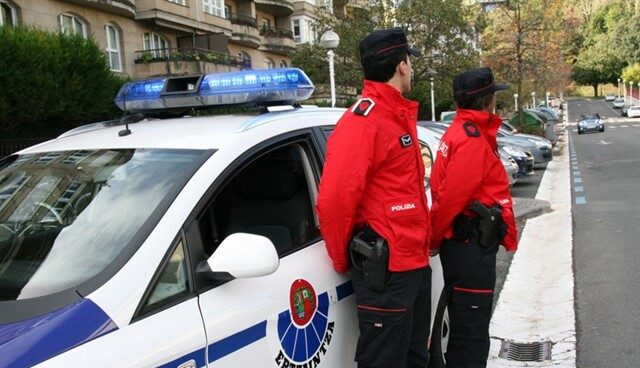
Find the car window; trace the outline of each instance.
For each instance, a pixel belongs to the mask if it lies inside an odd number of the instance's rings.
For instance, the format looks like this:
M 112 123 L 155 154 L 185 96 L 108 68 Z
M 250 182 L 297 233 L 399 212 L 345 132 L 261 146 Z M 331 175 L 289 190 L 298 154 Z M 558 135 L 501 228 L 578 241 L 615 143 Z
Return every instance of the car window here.
M 178 301 L 191 294 L 191 289 L 189 279 L 188 265 L 182 240 L 181 239 L 175 243 L 174 249 L 166 259 L 151 287 L 149 292 L 141 306 L 140 311 L 137 315 L 147 314 L 149 312 L 154 311 Z
M 131 149 L 113 150 L 111 149 L 40 153 L 20 155 L 12 162 L 0 168 L 0 301 L 26 299 L 49 295 L 80 285 L 108 268 L 112 270 L 114 260 L 126 249 L 135 251 L 144 237 L 138 235 L 153 228 L 161 215 L 202 162 L 203 151 L 193 150 Z
M 218 246 L 228 235 L 239 232 L 257 234 L 269 238 L 276 248 L 279 255 L 283 257 L 300 248 L 320 239 L 319 226 L 315 209 L 315 201 L 317 194 L 317 175 L 309 155 L 309 146 L 304 141 L 285 145 L 261 155 L 242 167 L 218 192 L 211 203 L 198 218 L 198 226 L 204 253 L 209 256 L 214 253 Z

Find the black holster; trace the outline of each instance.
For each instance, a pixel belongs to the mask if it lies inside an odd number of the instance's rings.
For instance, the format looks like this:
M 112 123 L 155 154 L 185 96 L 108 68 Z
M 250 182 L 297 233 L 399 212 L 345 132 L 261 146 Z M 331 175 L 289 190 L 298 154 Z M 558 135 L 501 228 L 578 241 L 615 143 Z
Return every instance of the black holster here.
M 478 201 L 474 201 L 470 208 L 478 216 L 471 217 L 460 214 L 454 220 L 454 237 L 458 240 L 465 240 L 472 239 L 476 240 L 481 247 L 488 249 L 493 249 L 498 247 L 506 233 L 506 226 L 502 219 L 502 212 L 501 207 L 497 205 L 487 208 Z
M 388 274 L 389 247 L 387 241 L 367 226 L 354 236 L 350 245 L 350 256 L 353 267 L 354 267 L 362 272 L 364 282 L 369 288 L 379 291 L 384 291 Z

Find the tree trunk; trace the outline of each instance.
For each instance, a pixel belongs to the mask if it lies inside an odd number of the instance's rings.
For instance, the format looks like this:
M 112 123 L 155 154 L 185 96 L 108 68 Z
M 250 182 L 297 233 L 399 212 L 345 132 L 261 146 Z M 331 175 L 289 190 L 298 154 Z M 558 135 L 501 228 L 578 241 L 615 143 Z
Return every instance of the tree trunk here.
M 598 95 L 599 97 L 598 92 L 598 84 L 593 84 L 592 86 L 594 89 L 594 95 L 597 99 Z

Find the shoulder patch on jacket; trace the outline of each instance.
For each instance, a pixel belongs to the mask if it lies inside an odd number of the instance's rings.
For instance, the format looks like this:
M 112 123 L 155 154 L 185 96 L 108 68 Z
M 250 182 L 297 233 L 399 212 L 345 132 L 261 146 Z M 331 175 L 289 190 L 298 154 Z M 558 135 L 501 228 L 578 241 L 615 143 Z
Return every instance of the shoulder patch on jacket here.
M 476 124 L 469 122 L 467 122 L 463 124 L 463 126 L 464 130 L 467 135 L 471 137 L 479 137 L 481 134 Z
M 356 114 L 359 115 L 363 116 L 367 116 L 375 105 L 375 102 L 370 98 L 362 98 L 354 105 L 351 111 Z

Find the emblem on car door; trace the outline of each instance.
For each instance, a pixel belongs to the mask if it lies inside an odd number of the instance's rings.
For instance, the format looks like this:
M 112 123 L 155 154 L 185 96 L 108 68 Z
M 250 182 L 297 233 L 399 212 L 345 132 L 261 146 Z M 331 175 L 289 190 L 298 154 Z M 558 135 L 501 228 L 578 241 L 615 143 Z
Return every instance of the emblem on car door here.
M 335 322 L 329 320 L 329 296 L 327 291 L 317 296 L 314 288 L 307 280 L 297 279 L 290 286 L 289 309 L 279 313 L 277 320 L 277 338 L 279 350 L 274 360 L 278 367 L 286 367 L 303 366 L 307 362 L 314 361 L 314 367 L 319 365 L 328 350 L 334 332 Z

